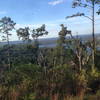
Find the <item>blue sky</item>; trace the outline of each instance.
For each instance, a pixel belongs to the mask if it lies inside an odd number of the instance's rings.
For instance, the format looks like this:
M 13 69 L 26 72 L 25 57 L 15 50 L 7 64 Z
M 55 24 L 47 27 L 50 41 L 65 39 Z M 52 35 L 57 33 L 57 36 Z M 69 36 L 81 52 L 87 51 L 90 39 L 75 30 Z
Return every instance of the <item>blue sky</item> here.
M 42 24 L 46 24 L 47 30 L 49 31 L 49 35 L 44 37 L 55 37 L 57 36 L 57 32 L 60 30 L 60 26 L 59 25 L 63 23 L 64 24 L 68 27 L 69 30 L 72 30 L 73 34 L 76 34 L 78 31 L 78 34 L 87 34 L 91 33 L 91 21 L 85 18 L 75 18 L 67 20 L 65 18 L 66 16 L 71 15 L 80 11 L 81 12 L 89 13 L 89 10 L 81 9 L 83 8 L 78 8 L 74 9 L 71 7 L 72 3 L 73 0 L 1 0 L 0 3 L 0 18 L 5 17 L 3 16 L 8 16 L 10 17 L 17 23 L 16 28 L 28 26 L 33 27 L 38 27 L 42 25 Z M 96 15 L 96 33 L 99 33 L 100 31 L 100 16 Z M 12 40 L 17 40 L 17 37 L 15 32 L 12 33 L 15 33 L 11 36 L 13 37 Z

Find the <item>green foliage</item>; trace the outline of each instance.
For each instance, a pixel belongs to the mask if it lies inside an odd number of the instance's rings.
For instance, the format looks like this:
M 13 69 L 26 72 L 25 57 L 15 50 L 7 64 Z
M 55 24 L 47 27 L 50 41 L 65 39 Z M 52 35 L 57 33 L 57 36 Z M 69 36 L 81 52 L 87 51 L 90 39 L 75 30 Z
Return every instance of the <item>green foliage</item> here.
M 59 38 L 57 42 L 57 46 L 53 48 L 39 48 L 38 39 L 38 37 L 45 35 L 49 34 L 48 33 L 45 28 L 45 25 L 43 25 L 39 28 L 35 29 L 32 30 L 32 36 L 34 40 L 34 43 L 27 44 L 13 45 L 10 46 L 6 45 L 0 48 L 0 100 L 93 100 L 99 100 L 100 96 L 100 65 L 99 60 L 100 56 L 100 52 L 98 49 L 95 55 L 95 68 L 91 71 L 90 67 L 92 66 L 92 53 L 92 49 L 91 42 L 84 42 L 77 38 L 76 39 L 72 37 L 71 31 L 67 30 L 67 26 L 66 28 L 62 23 L 61 27 L 61 31 L 59 33 Z M 30 29 L 27 27 L 23 28 L 21 28 L 17 30 L 17 35 L 24 40 L 29 40 L 30 33 Z M 9 18 L 7 18 L 6 22 L 12 21 L 9 23 L 10 27 L 6 26 L 7 27 L 8 27 L 7 33 L 9 36 L 8 32 L 12 30 L 14 25 L 13 21 Z M 8 59 L 7 51 L 9 49 L 10 61 L 11 67 L 9 71 L 8 69 L 8 65 L 9 63 L 7 57 Z M 66 35 L 70 35 L 71 37 L 69 40 Z M 5 23 L 5 18 L 1 20 Z
M 20 40 L 21 37 L 23 41 L 28 40 L 29 42 L 30 38 L 29 40 L 30 31 L 29 33 L 29 27 L 24 27 L 26 28 L 20 28 L 15 32 L 17 32 L 17 36 L 18 36 Z

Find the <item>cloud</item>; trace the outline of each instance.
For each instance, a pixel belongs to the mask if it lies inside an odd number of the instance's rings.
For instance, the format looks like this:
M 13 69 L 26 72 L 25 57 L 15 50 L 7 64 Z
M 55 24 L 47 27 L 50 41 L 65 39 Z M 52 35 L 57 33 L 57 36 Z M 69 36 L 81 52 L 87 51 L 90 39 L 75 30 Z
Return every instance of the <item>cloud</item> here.
M 0 11 L 1 16 L 3 14 L 7 14 L 7 12 L 5 11 Z
M 50 2 L 47 4 L 54 6 L 62 3 L 66 1 L 64 0 L 57 0 L 55 1 Z
M 22 28 L 29 27 L 30 29 L 35 28 L 37 28 L 43 25 L 44 24 L 39 23 L 41 24 L 16 24 L 15 28 L 17 29 Z

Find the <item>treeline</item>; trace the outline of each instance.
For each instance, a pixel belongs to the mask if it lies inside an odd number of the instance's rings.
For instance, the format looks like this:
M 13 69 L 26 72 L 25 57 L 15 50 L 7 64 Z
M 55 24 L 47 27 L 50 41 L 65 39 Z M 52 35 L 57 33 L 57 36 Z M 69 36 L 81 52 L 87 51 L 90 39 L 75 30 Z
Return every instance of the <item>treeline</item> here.
M 91 41 L 82 41 L 78 38 L 74 38 L 70 31 L 62 24 L 61 27 L 61 31 L 57 34 L 59 35 L 59 39 L 57 41 L 57 46 L 53 48 L 40 48 L 38 42 L 38 38 L 36 38 L 34 43 L 32 44 L 11 45 L 9 44 L 4 46 L 0 48 L 0 100 L 99 100 L 100 98 L 100 59 L 100 51 L 96 49 L 95 56 L 95 63 L 94 70 L 92 67 L 93 65 L 92 60 L 93 62 L 92 55 L 92 50 L 93 50 Z M 67 35 L 70 35 L 70 39 L 66 39 Z M 42 32 L 38 33 L 41 34 Z
M 89 17 L 83 13 L 78 13 L 71 16 L 67 16 L 67 18 L 69 18 L 81 16 L 85 17 L 91 20 L 92 21 L 93 31 L 92 35 L 93 39 L 93 41 L 82 41 L 78 38 L 74 38 L 70 31 L 62 24 L 61 27 L 61 31 L 57 34 L 59 35 L 59 39 L 57 41 L 57 46 L 53 48 L 40 48 L 39 45 L 38 38 L 44 35 L 48 35 L 48 31 L 45 28 L 45 24 L 40 27 L 35 29 L 31 29 L 28 27 L 16 29 L 15 28 L 16 23 L 10 18 L 8 17 L 3 17 L 0 21 L 0 32 L 1 40 L 3 41 L 7 40 L 7 45 L 0 47 L 0 100 L 100 100 L 100 51 L 96 47 L 96 43 L 94 31 L 95 13 L 95 5 L 100 4 L 100 0 L 86 0 L 86 3 L 81 0 L 74 0 L 72 7 L 75 8 L 79 6 L 80 7 L 87 8 L 91 9 L 92 12 L 91 17 Z M 35 42 L 30 44 L 14 45 L 10 45 L 9 38 L 10 40 L 11 33 L 15 30 L 17 35 L 21 40 L 26 41 L 30 43 L 31 42 L 30 35 L 31 33 L 32 35 L 31 36 L 34 41 Z M 66 39 L 67 35 L 70 35 L 70 39 Z M 99 16 L 100 12 L 98 8 L 97 13 Z

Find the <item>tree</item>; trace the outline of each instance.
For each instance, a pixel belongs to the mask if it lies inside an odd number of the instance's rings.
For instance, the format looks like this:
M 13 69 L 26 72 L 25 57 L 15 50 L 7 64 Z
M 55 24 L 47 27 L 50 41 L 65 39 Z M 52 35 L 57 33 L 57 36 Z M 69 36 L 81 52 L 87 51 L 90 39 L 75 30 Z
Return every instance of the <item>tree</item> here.
M 94 17 L 95 11 L 95 5 L 100 4 L 100 0 L 85 0 L 87 2 L 85 3 L 84 4 L 83 0 L 74 0 L 73 3 L 72 7 L 74 8 L 78 6 L 91 9 L 92 11 L 92 16 L 91 17 L 85 16 L 84 12 L 83 15 L 77 15 L 79 16 L 83 16 L 87 17 L 92 20 L 92 29 L 93 43 L 93 49 L 95 49 L 95 33 L 94 35 L 95 31 L 94 27 L 95 21 L 95 15 Z
M 65 55 L 66 49 L 66 36 L 69 35 L 70 35 L 72 39 L 73 37 L 70 30 L 66 29 L 68 28 L 66 27 L 62 24 L 61 25 L 61 31 L 57 34 L 59 34 L 58 44 L 57 49 L 57 55 L 59 55 L 60 59 L 58 60 L 61 60 L 56 62 L 58 62 L 62 65 L 64 63 L 64 59 L 66 58 L 64 58 L 66 54 Z
M 32 31 L 33 34 L 32 35 L 33 39 L 39 39 L 37 38 L 44 35 L 48 35 L 48 33 L 45 28 L 45 24 L 43 24 L 40 28 L 34 29 Z
M 44 35 L 48 35 L 48 31 L 46 31 L 45 26 L 45 24 L 43 24 L 40 28 L 34 29 L 32 31 L 32 38 L 34 39 L 34 43 L 37 47 L 38 45 L 38 38 Z
M 10 50 L 9 37 L 9 36 L 13 35 L 10 33 L 14 28 L 15 30 L 14 26 L 17 24 L 9 17 L 3 17 L 0 21 L 0 32 L 4 34 L 1 36 L 5 39 L 3 40 L 7 40 L 8 48 L 8 58 L 9 68 L 10 66 Z
M 30 40 L 29 37 L 30 36 L 29 27 L 24 27 L 26 28 L 20 28 L 15 32 L 17 32 L 17 36 L 18 36 L 20 40 L 22 38 L 23 41 L 27 41 L 25 40 L 29 41 Z
M 36 53 L 35 54 L 36 56 L 38 64 L 41 65 L 41 61 L 44 60 L 45 57 L 43 55 L 44 55 L 43 52 L 39 51 L 39 42 L 38 42 L 38 38 L 44 35 L 48 35 L 48 31 L 46 31 L 46 29 L 45 29 L 46 27 L 45 27 L 45 24 L 43 24 L 42 26 L 36 29 L 34 29 L 32 30 L 32 37 L 34 39 L 34 47 L 36 48 Z M 40 60 L 41 57 L 41 60 Z M 38 51 L 39 51 L 39 52 Z
M 82 69 L 85 69 L 88 64 L 90 60 L 91 52 L 87 49 L 90 49 L 90 45 L 89 47 L 90 43 L 86 42 L 88 43 L 83 43 L 80 39 L 76 39 L 75 41 L 74 39 L 72 46 L 73 44 L 73 50 L 75 58 L 74 56 L 74 62 L 77 67 L 78 65 L 78 68 L 75 68 L 79 71 L 82 71 Z
M 62 41 L 62 44 L 65 43 L 66 39 L 66 35 L 70 35 L 72 39 L 73 37 L 70 30 L 67 30 L 67 26 L 66 28 L 62 23 L 61 25 L 61 31 L 59 33 L 60 40 Z
M 92 22 L 92 31 L 93 43 L 92 50 L 93 48 L 92 53 L 92 58 L 93 60 L 92 69 L 94 69 L 95 63 L 94 61 L 95 57 L 95 51 L 96 47 L 95 44 L 96 46 L 95 39 L 95 5 L 100 4 L 100 0 L 85 0 L 85 4 L 83 0 L 74 0 L 72 6 L 74 8 L 79 7 L 77 6 L 81 7 L 88 8 L 92 10 L 92 16 L 90 17 L 86 15 L 83 13 L 78 13 L 71 16 L 66 17 L 69 18 L 71 17 L 72 19 L 72 17 L 83 16 L 91 20 Z

